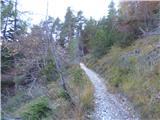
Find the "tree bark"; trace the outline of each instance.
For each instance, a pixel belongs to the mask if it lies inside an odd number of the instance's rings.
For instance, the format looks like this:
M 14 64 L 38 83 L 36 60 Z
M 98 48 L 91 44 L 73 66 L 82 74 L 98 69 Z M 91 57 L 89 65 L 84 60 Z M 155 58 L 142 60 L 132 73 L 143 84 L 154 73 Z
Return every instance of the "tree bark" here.
M 62 64 L 59 58 L 58 57 L 56 50 L 56 45 L 55 47 L 54 39 L 52 35 L 53 34 L 53 30 L 54 22 L 52 28 L 52 29 L 50 33 L 49 35 L 48 33 L 48 42 L 50 43 L 49 46 L 51 50 L 51 52 L 53 56 L 53 58 L 55 62 L 57 71 L 59 75 L 60 79 L 60 83 L 65 93 L 66 98 L 70 101 L 73 106 L 74 104 L 71 98 L 71 97 L 68 92 L 65 81 L 61 66 Z
M 7 19 L 5 23 L 3 34 L 3 35 L 6 40 L 6 32 L 8 24 L 8 16 Z
M 14 25 L 14 31 L 16 34 L 17 28 L 17 0 L 15 0 L 15 12 Z

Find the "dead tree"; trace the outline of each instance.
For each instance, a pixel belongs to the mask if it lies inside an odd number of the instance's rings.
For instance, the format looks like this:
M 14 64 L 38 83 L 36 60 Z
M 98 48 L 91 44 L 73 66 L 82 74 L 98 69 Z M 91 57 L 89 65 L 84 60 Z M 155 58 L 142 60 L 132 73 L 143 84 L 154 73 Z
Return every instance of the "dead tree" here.
M 63 74 L 61 65 L 62 65 L 61 61 L 58 56 L 56 49 L 56 45 L 54 41 L 55 41 L 53 37 L 53 33 L 55 25 L 54 21 L 51 27 L 51 31 L 49 28 L 48 21 L 47 23 L 48 15 L 48 0 L 47 2 L 46 17 L 46 23 L 47 21 L 46 25 L 45 29 L 46 27 L 46 35 L 48 43 L 48 47 L 50 48 L 52 56 L 53 56 L 53 60 L 54 60 L 56 65 L 56 69 L 59 75 L 60 79 L 60 84 L 61 86 L 64 91 L 66 98 L 70 101 L 73 106 L 74 104 L 72 100 L 71 97 L 68 92 L 65 81 L 64 76 Z
M 17 30 L 17 0 L 15 2 L 15 10 L 14 23 L 14 32 L 18 31 Z
M 64 91 L 66 98 L 70 101 L 73 106 L 74 104 L 71 98 L 71 97 L 68 92 L 66 85 L 65 80 L 62 69 L 62 63 L 59 57 L 56 49 L 56 45 L 54 41 L 55 41 L 53 37 L 53 34 L 54 24 L 53 22 L 52 28 L 50 31 L 49 28 L 48 24 L 46 24 L 46 31 L 47 35 L 46 33 L 47 37 L 46 35 L 47 38 L 48 44 L 49 42 L 48 47 L 50 48 L 52 56 L 53 56 L 53 60 L 55 61 L 56 69 L 59 75 L 60 79 L 60 84 L 62 88 Z

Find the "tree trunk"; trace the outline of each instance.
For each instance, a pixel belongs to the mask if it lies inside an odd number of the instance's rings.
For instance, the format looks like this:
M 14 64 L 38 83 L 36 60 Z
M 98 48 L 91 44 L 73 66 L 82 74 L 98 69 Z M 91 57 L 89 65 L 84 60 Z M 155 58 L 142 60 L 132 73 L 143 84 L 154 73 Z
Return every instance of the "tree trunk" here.
M 8 24 L 8 16 L 7 19 L 5 23 L 3 34 L 3 35 L 6 40 L 6 32 Z
M 53 34 L 53 30 L 52 29 L 49 35 L 48 40 L 50 44 L 49 48 L 50 47 L 51 48 L 51 52 L 53 56 L 53 58 L 55 61 L 57 71 L 60 77 L 60 83 L 65 93 L 66 98 L 70 101 L 73 106 L 74 104 L 71 98 L 71 97 L 68 92 L 65 81 L 61 66 L 62 64 L 59 58 L 58 57 L 56 50 L 56 48 L 52 34 Z
M 15 0 L 15 12 L 14 25 L 14 31 L 16 34 L 17 28 L 17 0 Z

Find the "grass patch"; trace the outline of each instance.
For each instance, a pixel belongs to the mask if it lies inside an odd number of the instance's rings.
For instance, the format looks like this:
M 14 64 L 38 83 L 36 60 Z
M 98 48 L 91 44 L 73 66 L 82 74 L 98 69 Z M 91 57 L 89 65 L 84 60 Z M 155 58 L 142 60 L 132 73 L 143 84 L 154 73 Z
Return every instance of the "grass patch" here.
M 2 101 L 4 101 L 2 105 L 2 109 L 5 111 L 10 112 L 8 113 L 13 113 L 16 109 L 17 111 L 17 107 L 18 108 L 28 100 L 32 99 L 31 98 L 25 94 L 23 90 L 20 91 L 19 90 L 15 96 L 11 96 L 7 98 L 9 99 L 5 100 Z
M 49 102 L 47 97 L 39 97 L 33 100 L 28 103 L 27 103 L 14 113 L 17 114 L 15 115 L 21 116 L 23 120 L 39 120 L 48 116 L 49 116 L 50 112 L 51 114 L 51 109 L 49 107 Z
M 72 94 L 71 96 L 72 96 L 74 101 L 76 105 L 75 116 L 76 114 L 76 119 L 79 120 L 83 119 L 87 113 L 87 112 L 91 110 L 93 106 L 92 107 L 93 95 L 93 87 L 87 76 L 85 74 L 81 69 L 79 65 L 73 65 L 70 69 L 70 75 L 68 83 L 70 90 Z
M 41 71 L 40 70 L 41 75 L 46 77 L 47 82 L 56 81 L 59 77 L 57 72 L 56 69 L 54 60 L 50 59 L 47 61 L 47 63 Z
M 91 67 L 93 68 L 102 76 L 107 80 L 108 86 L 109 89 L 114 92 L 121 92 L 128 96 L 129 100 L 133 103 L 134 107 L 138 110 L 141 116 L 141 119 L 144 120 L 155 119 L 155 120 L 160 118 L 160 98 L 155 97 L 160 93 L 160 58 L 154 65 L 150 66 L 146 66 L 145 64 L 141 64 L 138 60 L 138 56 L 140 60 L 142 58 L 143 58 L 145 54 L 146 54 L 153 50 L 157 45 L 158 40 L 159 42 L 159 35 L 155 36 L 152 36 L 145 38 L 137 40 L 132 46 L 124 48 L 124 49 L 118 48 L 120 47 L 113 46 L 109 53 L 102 58 L 96 61 Z M 137 50 L 135 49 L 140 49 L 139 54 L 136 56 L 133 51 Z M 126 58 L 124 60 L 120 58 L 123 54 Z M 92 60 L 88 61 L 89 62 Z
M 70 119 L 77 120 L 88 119 L 87 117 L 86 119 L 87 112 L 89 112 L 92 108 L 93 92 L 93 88 L 91 83 L 88 79 L 85 74 L 81 69 L 79 65 L 71 65 L 70 67 L 69 65 L 66 71 L 68 75 L 68 78 L 66 78 L 66 85 L 69 93 L 75 105 L 74 107 L 72 106 L 71 105 L 68 100 L 67 100 L 63 90 L 58 84 L 58 82 L 54 81 L 49 84 L 48 85 L 50 99 L 52 106 L 56 106 L 56 107 L 54 111 L 54 116 L 51 118 L 58 119 Z

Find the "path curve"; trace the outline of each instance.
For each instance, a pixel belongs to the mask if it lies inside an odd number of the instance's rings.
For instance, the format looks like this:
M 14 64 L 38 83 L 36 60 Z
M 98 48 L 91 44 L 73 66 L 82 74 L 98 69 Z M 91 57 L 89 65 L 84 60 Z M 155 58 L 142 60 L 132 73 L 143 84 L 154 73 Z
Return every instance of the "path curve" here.
M 88 68 L 82 63 L 80 63 L 81 68 L 85 71 L 86 74 L 89 78 L 94 86 L 95 91 L 94 92 L 94 98 L 95 108 L 94 113 L 93 115 L 95 120 L 140 120 L 132 113 L 131 113 L 125 108 L 129 106 L 122 105 L 114 95 L 109 93 L 106 88 L 105 84 L 103 83 L 103 79 L 99 77 L 96 73 Z

